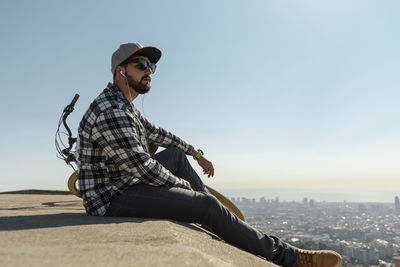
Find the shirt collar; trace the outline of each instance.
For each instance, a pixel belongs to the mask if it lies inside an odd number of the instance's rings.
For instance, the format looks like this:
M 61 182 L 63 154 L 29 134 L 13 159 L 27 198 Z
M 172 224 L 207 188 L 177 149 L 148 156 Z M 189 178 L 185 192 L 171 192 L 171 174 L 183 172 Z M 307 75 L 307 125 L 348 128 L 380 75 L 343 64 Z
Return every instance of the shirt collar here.
M 120 89 L 116 84 L 109 82 L 107 86 L 107 88 L 111 90 L 112 91 L 117 94 L 117 96 L 127 103 L 129 106 L 129 102 L 125 97 Z

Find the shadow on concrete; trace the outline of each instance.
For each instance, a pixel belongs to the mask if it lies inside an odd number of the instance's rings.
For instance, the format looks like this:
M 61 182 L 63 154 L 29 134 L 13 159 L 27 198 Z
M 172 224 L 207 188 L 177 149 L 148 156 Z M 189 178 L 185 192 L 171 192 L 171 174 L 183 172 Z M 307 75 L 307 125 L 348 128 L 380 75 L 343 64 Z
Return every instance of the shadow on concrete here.
M 12 211 L 19 210 L 37 210 L 43 208 L 43 206 L 45 207 L 62 207 L 74 210 L 78 210 L 78 211 L 82 210 L 81 204 L 81 201 L 58 201 L 56 202 L 47 202 L 41 203 L 42 206 L 29 206 L 25 207 L 7 208 L 0 208 L 0 210 L 8 210 Z
M 31 194 L 48 195 L 72 195 L 72 193 L 68 191 L 62 190 L 42 190 L 32 189 L 28 189 L 26 190 L 11 191 L 5 192 L 0 192 L 0 194 Z
M 7 231 L 24 230 L 48 228 L 85 225 L 106 224 L 126 223 L 128 222 L 133 224 L 140 223 L 147 221 L 168 221 L 196 231 L 203 232 L 209 235 L 216 240 L 222 240 L 210 232 L 190 224 L 171 220 L 147 218 L 112 217 L 94 216 L 89 216 L 83 213 L 58 213 L 56 214 L 27 215 L 19 216 L 0 217 L 0 231 Z
M 42 205 L 48 207 L 76 207 L 80 209 L 82 209 L 81 205 L 81 201 L 57 201 L 53 202 L 45 202 L 40 205 Z

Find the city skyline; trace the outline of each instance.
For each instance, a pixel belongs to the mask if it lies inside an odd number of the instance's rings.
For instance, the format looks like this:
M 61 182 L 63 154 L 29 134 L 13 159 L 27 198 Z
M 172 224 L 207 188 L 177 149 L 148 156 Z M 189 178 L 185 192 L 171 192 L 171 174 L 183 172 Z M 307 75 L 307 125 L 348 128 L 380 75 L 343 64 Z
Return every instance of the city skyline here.
M 331 249 L 341 254 L 344 260 L 343 266 L 361 266 L 370 265 L 389 266 L 393 263 L 395 253 L 400 251 L 400 216 L 395 213 L 395 203 L 334 203 L 309 201 L 305 199 L 301 202 L 281 202 L 276 199 L 255 201 L 250 199 L 232 199 L 243 213 L 247 222 L 251 225 L 265 232 L 272 232 L 281 238 L 296 246 L 308 249 Z

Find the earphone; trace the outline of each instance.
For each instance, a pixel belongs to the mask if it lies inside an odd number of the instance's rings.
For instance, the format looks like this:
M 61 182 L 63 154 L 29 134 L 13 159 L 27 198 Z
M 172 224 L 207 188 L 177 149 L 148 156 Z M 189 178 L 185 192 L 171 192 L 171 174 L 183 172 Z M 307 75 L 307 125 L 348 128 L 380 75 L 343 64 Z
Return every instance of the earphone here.
M 121 70 L 120 69 L 120 74 L 125 77 L 126 77 L 123 71 Z

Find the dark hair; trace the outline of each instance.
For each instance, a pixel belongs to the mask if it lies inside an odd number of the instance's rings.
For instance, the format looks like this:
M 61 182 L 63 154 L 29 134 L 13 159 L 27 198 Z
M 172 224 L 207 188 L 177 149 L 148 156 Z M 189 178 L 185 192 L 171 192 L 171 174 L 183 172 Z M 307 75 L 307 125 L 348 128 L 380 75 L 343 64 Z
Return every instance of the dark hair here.
M 129 58 L 127 59 L 117 66 L 119 66 L 126 67 L 128 64 L 136 60 L 136 58 Z M 115 80 L 116 72 L 116 70 L 113 75 L 113 79 Z
M 127 63 L 128 64 L 125 60 L 124 62 L 118 65 L 119 66 L 126 67 Z M 113 79 L 115 82 L 116 71 L 117 71 L 116 69 L 113 75 Z

